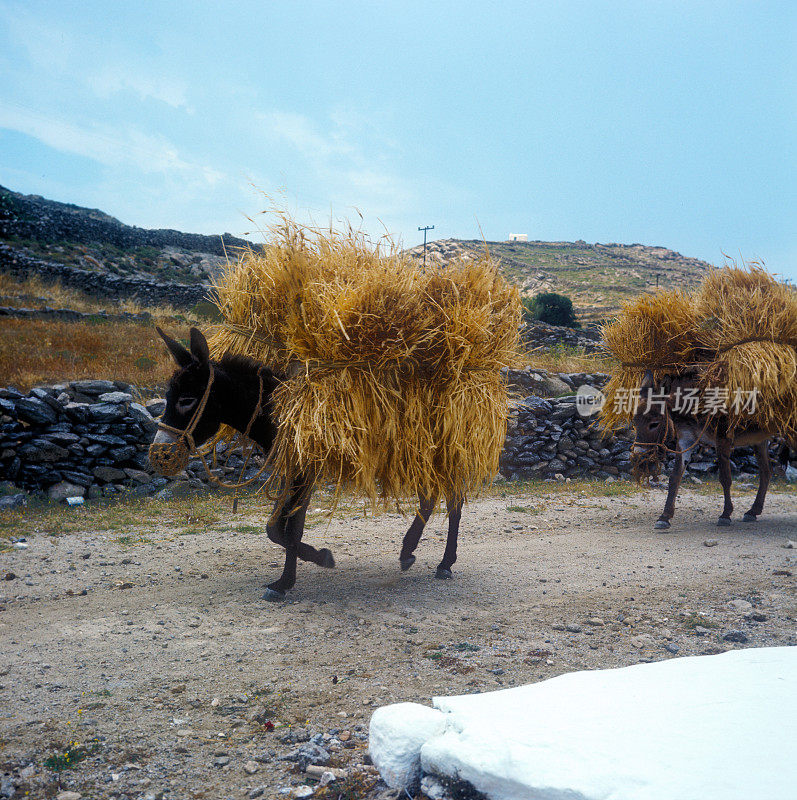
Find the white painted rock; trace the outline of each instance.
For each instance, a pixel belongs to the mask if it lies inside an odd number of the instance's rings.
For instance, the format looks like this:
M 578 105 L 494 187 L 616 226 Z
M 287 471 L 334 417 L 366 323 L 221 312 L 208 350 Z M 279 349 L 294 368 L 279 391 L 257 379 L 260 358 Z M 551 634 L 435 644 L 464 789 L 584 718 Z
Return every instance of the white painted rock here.
M 720 655 L 674 659 L 618 669 L 574 672 L 532 685 L 483 694 L 434 699 L 434 705 L 444 713 L 444 724 L 439 720 L 420 748 L 423 773 L 464 779 L 493 800 L 607 800 L 751 800 L 794 800 L 797 783 L 797 761 L 782 743 L 797 741 L 797 647 L 734 650 Z M 374 761 L 380 769 L 393 740 L 400 742 L 405 763 L 409 763 L 411 747 L 420 737 L 412 718 L 403 710 L 413 703 L 379 708 L 372 719 L 372 736 L 377 715 L 391 724 L 377 727 L 381 734 Z
M 392 788 L 408 787 L 420 779 L 420 754 L 422 745 L 443 731 L 447 717 L 439 711 L 414 703 L 399 703 L 377 709 L 371 717 L 369 729 L 369 752 L 372 760 L 387 785 Z

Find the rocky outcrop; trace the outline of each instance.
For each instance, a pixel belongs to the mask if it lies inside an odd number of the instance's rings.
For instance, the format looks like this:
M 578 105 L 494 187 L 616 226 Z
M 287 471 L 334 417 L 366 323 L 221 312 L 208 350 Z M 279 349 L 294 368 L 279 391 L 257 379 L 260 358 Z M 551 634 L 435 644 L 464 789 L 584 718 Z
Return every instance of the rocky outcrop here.
M 36 195 L 23 195 L 0 186 L 0 238 L 28 238 L 43 242 L 71 241 L 87 244 L 103 242 L 125 249 L 149 246 L 159 248 L 175 247 L 184 250 L 213 254 L 222 257 L 237 248 L 253 246 L 249 242 L 227 233 L 217 236 L 187 233 L 169 229 L 146 229 L 126 225 L 101 211 L 53 201 Z
M 91 295 L 107 298 L 111 300 L 133 299 L 145 306 L 171 305 L 176 308 L 191 308 L 207 297 L 209 287 L 201 284 L 190 285 L 157 281 L 139 277 L 114 275 L 110 273 L 85 270 L 56 262 L 38 260 L 8 245 L 0 243 L 0 271 L 6 272 L 20 280 L 37 276 L 48 282 L 58 282 L 62 285 Z

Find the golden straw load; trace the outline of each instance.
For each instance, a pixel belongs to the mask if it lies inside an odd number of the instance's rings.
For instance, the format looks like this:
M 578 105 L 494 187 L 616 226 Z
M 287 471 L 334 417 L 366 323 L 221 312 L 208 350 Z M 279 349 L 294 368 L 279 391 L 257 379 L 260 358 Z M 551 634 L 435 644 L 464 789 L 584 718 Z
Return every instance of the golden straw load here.
M 464 497 L 494 476 L 505 437 L 508 403 L 507 388 L 499 370 L 518 363 L 520 307 L 518 290 L 504 282 L 487 253 L 480 259 L 425 271 L 388 240 L 374 242 L 361 232 L 311 229 L 281 215 L 263 252 L 244 252 L 214 287 L 224 320 L 210 337 L 211 353 L 218 358 L 226 351 L 251 356 L 288 377 L 272 397 L 281 428 L 272 452 L 275 478 L 305 472 L 340 488 L 346 485 L 373 500 L 398 500 L 420 490 L 429 495 Z
M 610 429 L 630 422 L 632 405 L 625 399 L 637 396 L 644 371 L 652 369 L 656 382 L 665 375 L 695 374 L 699 380 L 701 393 L 719 390 L 728 398 L 727 411 L 731 429 L 752 418 L 742 402 L 754 392 L 755 408 L 752 417 L 756 425 L 788 437 L 797 436 L 797 291 L 779 282 L 754 262 L 743 268 L 728 266 L 710 271 L 695 293 L 663 292 L 643 296 L 625 305 L 617 320 L 602 331 L 607 348 L 620 363 L 607 386 L 601 421 Z

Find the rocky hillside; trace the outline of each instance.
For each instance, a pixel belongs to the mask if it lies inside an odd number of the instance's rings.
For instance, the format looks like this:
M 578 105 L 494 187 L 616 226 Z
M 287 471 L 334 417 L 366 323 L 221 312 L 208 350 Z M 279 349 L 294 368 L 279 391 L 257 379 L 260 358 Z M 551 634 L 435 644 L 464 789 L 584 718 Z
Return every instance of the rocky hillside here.
M 226 263 L 225 252 L 234 253 L 237 248 L 251 246 L 248 242 L 227 233 L 217 236 L 184 233 L 174 230 L 152 230 L 128 226 L 101 211 L 53 201 L 34 195 L 23 195 L 0 186 L 0 242 L 12 248 L 24 258 L 57 263 L 82 270 L 135 280 L 155 280 L 162 283 L 194 284 L 208 282 Z
M 552 291 L 570 296 L 582 323 L 595 323 L 613 315 L 622 302 L 656 286 L 689 288 L 695 285 L 709 265 L 705 262 L 684 256 L 667 248 L 633 244 L 589 244 L 583 241 L 571 242 L 531 242 L 486 242 L 491 254 L 498 259 L 505 275 L 519 285 L 524 295 L 533 295 L 542 291 Z M 439 264 L 461 256 L 470 257 L 483 252 L 485 243 L 479 240 L 461 240 L 449 239 L 432 242 L 427 245 L 427 263 Z M 423 245 L 410 249 L 415 256 L 422 257 Z
M 173 304 L 190 307 L 204 294 L 203 289 L 226 263 L 225 253 L 234 253 L 237 248 L 255 246 L 228 233 L 215 237 L 170 230 L 151 230 L 128 226 L 101 211 L 22 194 L 0 187 L 0 268 L 21 276 L 37 272 L 43 277 L 89 291 L 97 275 L 97 292 L 110 296 L 131 296 L 158 304 L 167 296 Z M 525 296 L 551 290 L 571 297 L 582 324 L 591 325 L 615 314 L 622 301 L 659 286 L 688 288 L 696 284 L 708 264 L 665 248 L 640 245 L 532 241 L 528 242 L 487 242 L 492 254 L 499 259 L 504 274 L 519 285 Z M 461 256 L 472 257 L 483 251 L 483 241 L 450 239 L 432 242 L 427 245 L 427 261 L 436 265 Z M 423 249 L 421 245 L 408 251 L 419 258 Z M 174 293 L 169 286 L 181 285 Z

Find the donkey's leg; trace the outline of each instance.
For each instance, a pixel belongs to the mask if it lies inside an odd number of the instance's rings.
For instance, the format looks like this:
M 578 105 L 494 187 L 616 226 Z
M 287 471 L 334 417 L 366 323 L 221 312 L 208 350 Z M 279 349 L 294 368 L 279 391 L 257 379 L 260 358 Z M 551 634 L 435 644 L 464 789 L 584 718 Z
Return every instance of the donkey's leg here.
M 399 558 L 402 571 L 407 571 L 417 560 L 413 554 L 418 544 L 425 526 L 435 507 L 437 500 L 437 496 L 427 497 L 419 491 L 419 508 L 414 519 L 403 540 Z
M 654 529 L 665 530 L 671 528 L 670 521 L 674 515 L 676 498 L 684 472 L 686 464 L 686 460 L 683 453 L 679 453 L 673 470 L 669 478 L 668 487 L 668 492 L 663 512 L 654 525 Z
M 756 456 L 759 472 L 759 487 L 753 504 L 749 511 L 743 516 L 743 521 L 755 521 L 762 512 L 766 495 L 771 477 L 772 471 L 768 450 L 768 441 L 760 442 L 756 447 Z
M 286 551 L 285 565 L 281 577 L 276 581 L 268 585 L 261 599 L 276 601 L 284 599 L 286 592 L 295 586 L 296 574 L 296 563 L 300 553 L 309 556 L 308 560 L 326 561 L 332 554 L 328 551 L 315 551 L 315 549 L 301 543 L 306 515 L 313 489 L 313 482 L 297 481 L 292 488 L 289 499 L 286 505 L 287 510 L 284 528 L 284 544 Z
M 731 517 L 733 510 L 733 504 L 731 498 L 731 488 L 732 480 L 730 462 L 730 457 L 732 449 L 732 443 L 730 439 L 724 438 L 718 438 L 716 447 L 719 461 L 719 477 L 724 493 L 724 506 L 723 511 L 717 522 L 717 526 L 727 526 L 731 524 Z
M 456 560 L 457 554 L 457 545 L 459 528 L 463 503 L 463 499 L 455 500 L 447 496 L 448 520 L 449 520 L 447 541 L 443 558 L 436 571 L 435 577 L 439 579 L 449 579 L 453 577 L 451 567 Z
M 287 543 L 286 534 L 286 527 L 293 510 L 298 514 L 302 504 L 302 493 L 308 491 L 304 513 L 312 495 L 313 487 L 307 489 L 303 483 L 299 483 L 296 489 L 290 493 L 288 499 L 276 507 L 267 524 L 267 534 L 269 539 L 286 548 Z M 320 566 L 331 568 L 335 566 L 334 558 L 330 550 L 326 548 L 319 550 L 305 543 L 297 542 L 297 554 L 299 559 L 314 563 Z M 305 522 L 302 521 L 302 529 Z

